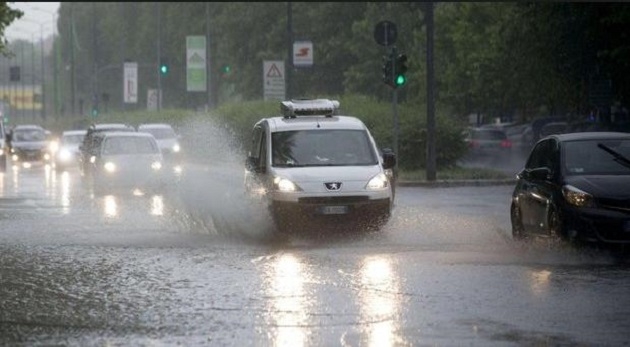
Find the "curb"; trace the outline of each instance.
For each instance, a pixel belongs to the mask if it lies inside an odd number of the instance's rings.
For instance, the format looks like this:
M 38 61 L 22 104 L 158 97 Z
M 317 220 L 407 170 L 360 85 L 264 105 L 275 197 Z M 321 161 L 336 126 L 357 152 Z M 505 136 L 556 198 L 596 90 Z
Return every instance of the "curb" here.
M 425 187 L 430 188 L 453 187 L 480 186 L 514 185 L 516 184 L 516 179 L 507 179 L 485 180 L 481 180 L 447 180 L 425 181 L 401 181 L 397 182 L 397 186 L 402 187 Z

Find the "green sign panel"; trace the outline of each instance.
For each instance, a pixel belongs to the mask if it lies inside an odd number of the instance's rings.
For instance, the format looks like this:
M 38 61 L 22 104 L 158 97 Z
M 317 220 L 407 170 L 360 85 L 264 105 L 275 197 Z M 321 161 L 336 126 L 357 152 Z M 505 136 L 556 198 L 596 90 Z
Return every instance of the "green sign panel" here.
M 207 91 L 207 68 L 206 43 L 206 36 L 186 36 L 186 53 L 187 61 L 186 59 L 187 79 L 187 91 L 192 92 L 203 92 Z

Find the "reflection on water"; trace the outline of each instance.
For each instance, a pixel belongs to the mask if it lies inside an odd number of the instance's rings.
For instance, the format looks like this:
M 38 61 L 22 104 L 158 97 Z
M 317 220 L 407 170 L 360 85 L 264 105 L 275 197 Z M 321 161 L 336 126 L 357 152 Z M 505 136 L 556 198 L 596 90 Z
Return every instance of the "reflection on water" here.
M 263 274 L 267 277 L 265 290 L 269 296 L 269 325 L 277 328 L 272 332 L 273 346 L 297 347 L 305 345 L 307 340 L 307 331 L 305 327 L 307 322 L 307 307 L 308 303 L 304 287 L 304 283 L 309 279 L 310 275 L 305 267 L 298 258 L 290 254 L 284 254 L 274 259 L 268 269 L 268 273 Z
M 117 217 L 118 213 L 118 208 L 116 200 L 116 197 L 112 195 L 108 195 L 104 197 L 104 213 L 106 217 L 111 217 L 109 218 Z
M 156 195 L 151 198 L 151 215 L 158 216 L 162 216 L 164 213 L 164 204 L 163 197 L 160 195 Z
M 398 332 L 398 326 L 401 303 L 399 298 L 400 294 L 400 285 L 398 276 L 393 270 L 390 259 L 380 256 L 370 256 L 365 259 L 360 272 L 361 280 L 361 292 L 359 293 L 360 307 L 362 321 L 371 323 L 368 327 L 368 345 L 376 347 L 391 346 L 396 346 L 404 343 Z
M 68 172 L 64 171 L 61 175 L 61 192 L 60 197 L 63 214 L 68 214 L 70 210 L 70 178 Z
M 547 293 L 549 289 L 550 279 L 552 272 L 545 270 L 532 270 L 529 274 L 530 283 L 530 287 L 533 293 L 537 295 L 541 295 Z

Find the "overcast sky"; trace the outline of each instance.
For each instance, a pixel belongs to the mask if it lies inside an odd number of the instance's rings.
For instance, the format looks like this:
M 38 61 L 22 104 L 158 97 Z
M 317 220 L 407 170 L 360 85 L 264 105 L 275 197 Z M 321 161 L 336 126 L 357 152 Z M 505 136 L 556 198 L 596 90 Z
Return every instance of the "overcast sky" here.
M 5 29 L 4 36 L 10 41 L 14 39 L 23 39 L 30 40 L 34 38 L 38 42 L 43 34 L 45 38 L 53 34 L 53 30 L 56 30 L 53 20 L 53 14 L 55 22 L 57 19 L 57 13 L 60 3 L 58 2 L 9 2 L 8 7 L 21 10 L 24 14 L 20 19 L 14 21 Z

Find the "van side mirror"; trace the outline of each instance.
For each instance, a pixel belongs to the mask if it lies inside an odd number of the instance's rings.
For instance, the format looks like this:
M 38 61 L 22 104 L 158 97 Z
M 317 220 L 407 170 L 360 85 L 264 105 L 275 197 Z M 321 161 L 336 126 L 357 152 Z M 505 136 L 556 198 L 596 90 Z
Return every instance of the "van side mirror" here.
M 258 158 L 252 157 L 250 156 L 246 158 L 245 162 L 245 166 L 246 170 L 252 172 L 259 173 L 261 170 L 258 163 Z
M 384 148 L 383 150 L 382 148 L 383 160 L 383 165 L 384 169 L 391 169 L 395 167 L 396 165 L 396 160 L 395 153 L 389 148 Z

